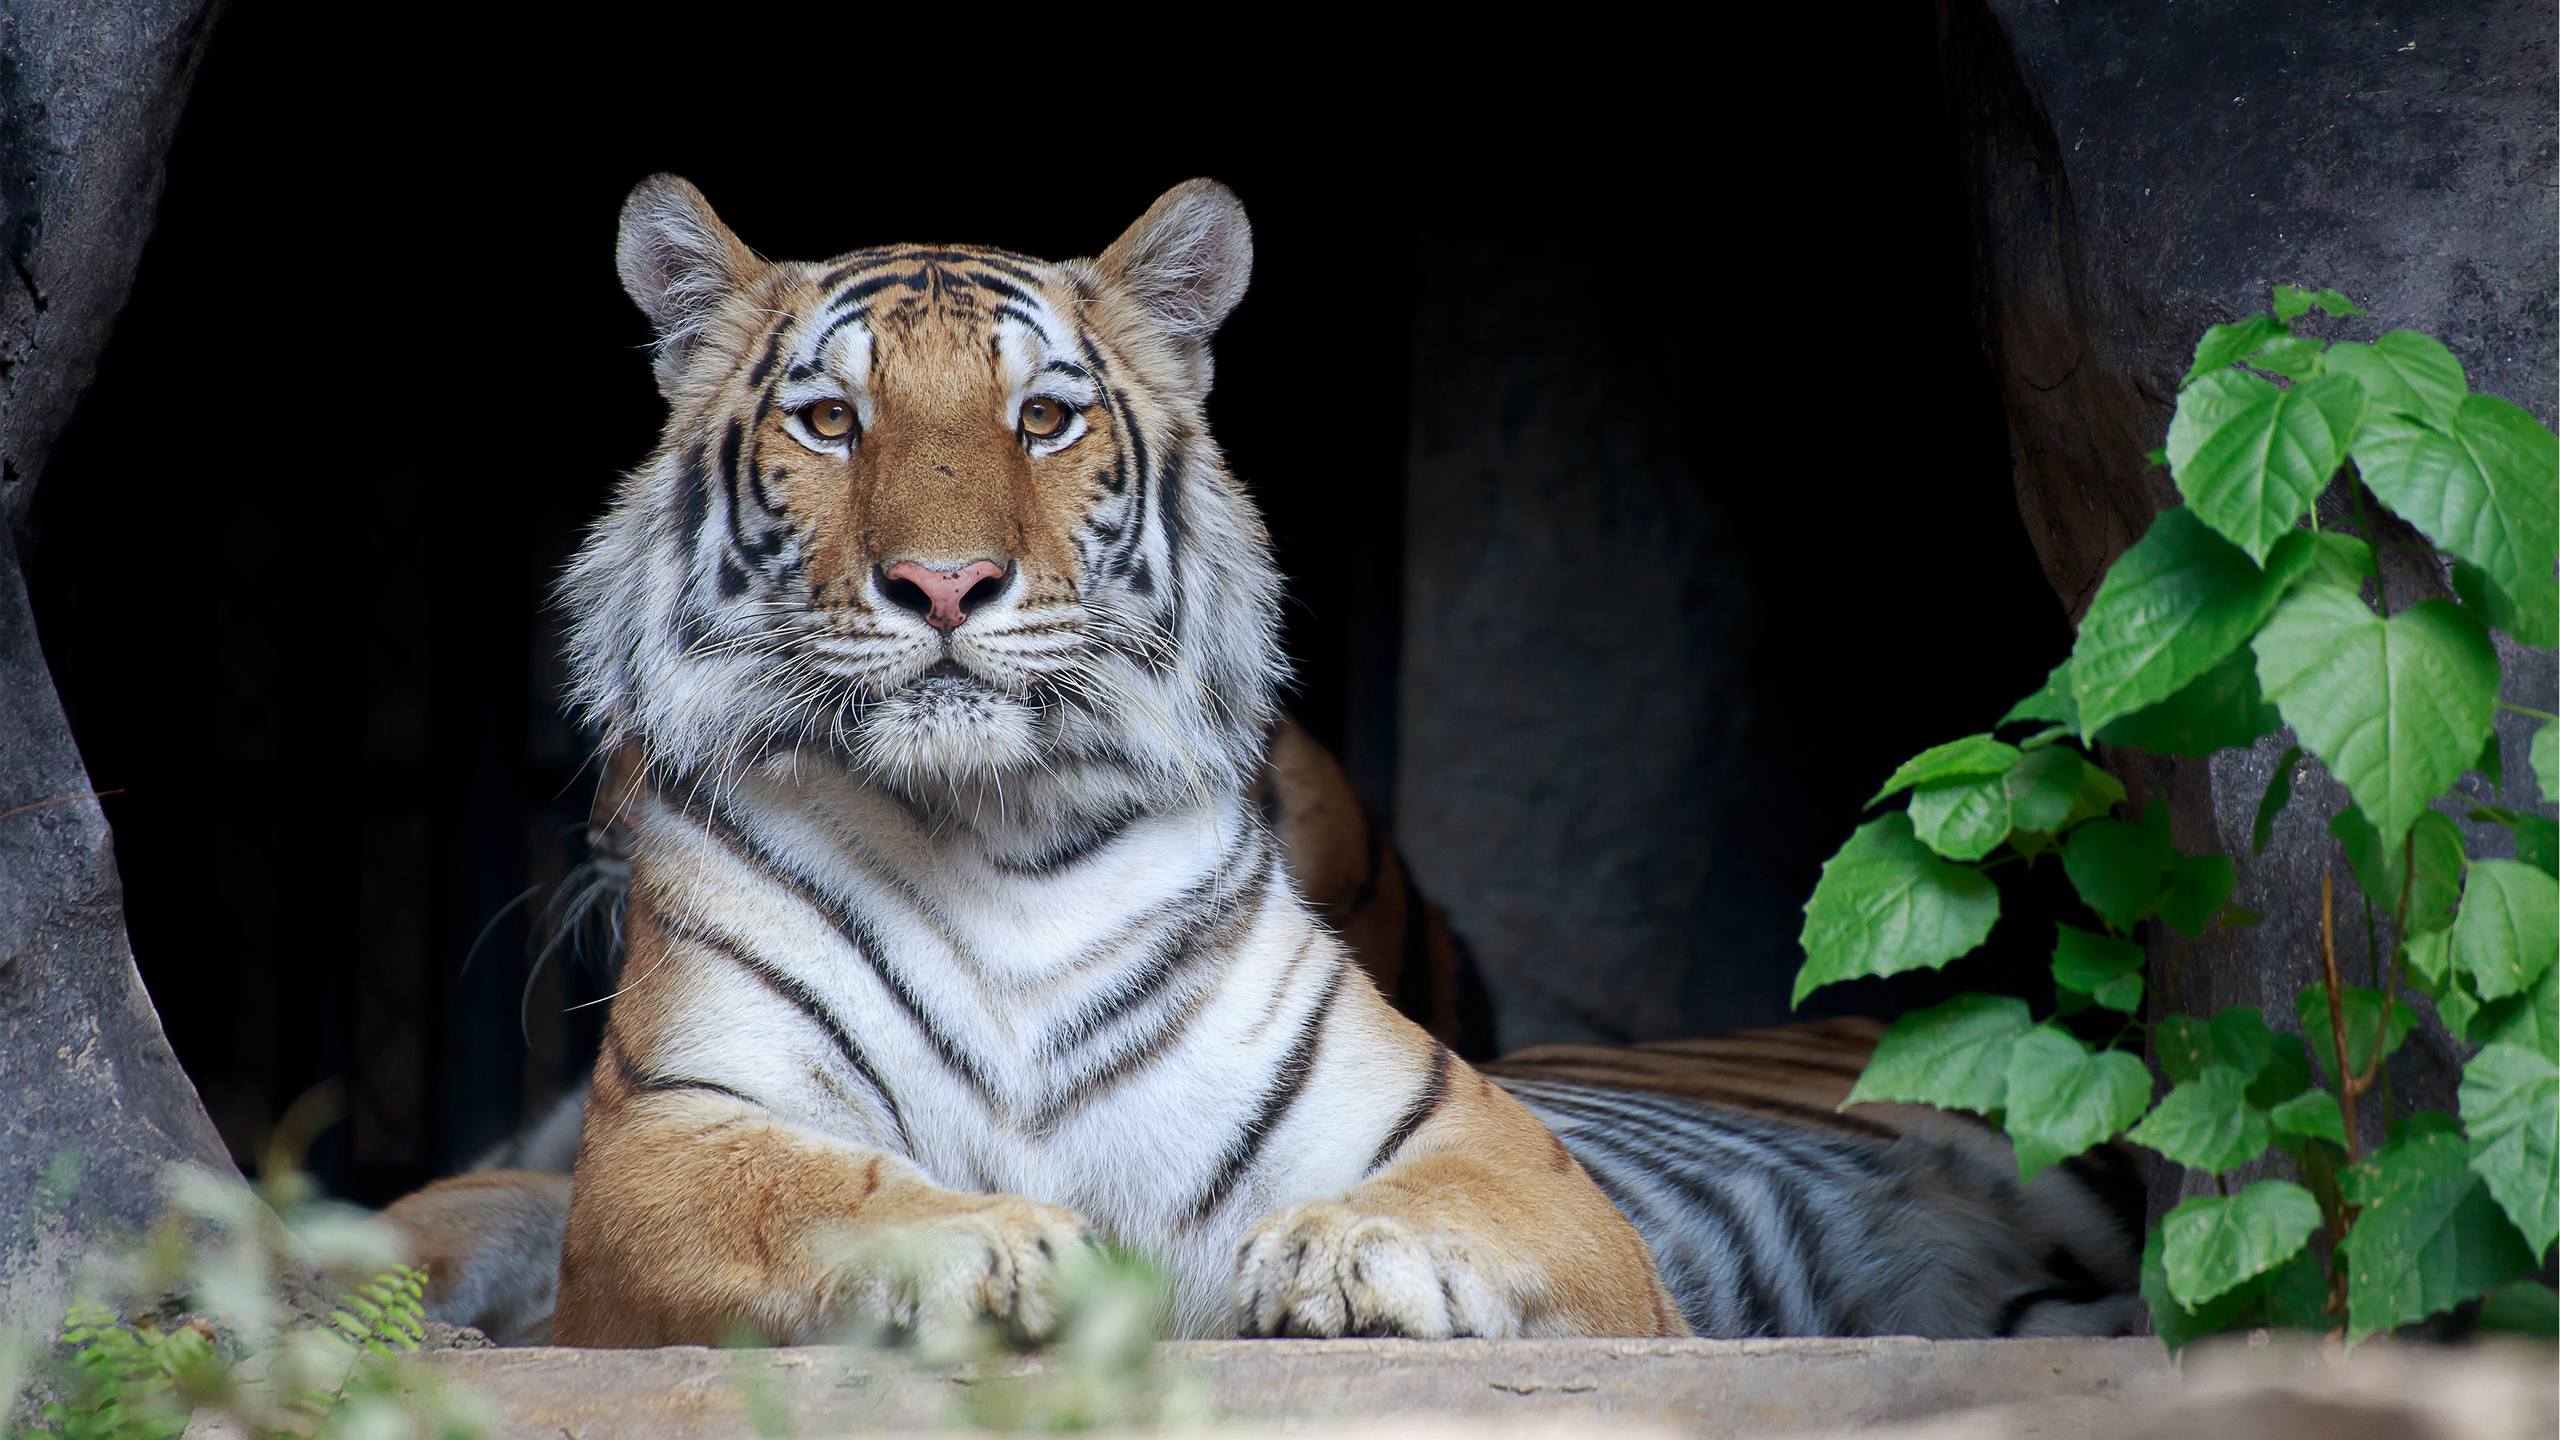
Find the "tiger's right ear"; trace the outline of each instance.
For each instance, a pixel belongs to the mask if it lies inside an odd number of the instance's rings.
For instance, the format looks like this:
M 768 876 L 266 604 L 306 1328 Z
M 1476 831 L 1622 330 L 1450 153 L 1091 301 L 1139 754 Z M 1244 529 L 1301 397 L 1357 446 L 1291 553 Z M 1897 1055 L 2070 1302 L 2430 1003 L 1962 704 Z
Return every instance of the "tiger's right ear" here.
M 660 173 L 641 181 L 631 193 L 621 212 L 616 265 L 626 291 L 650 320 L 656 332 L 654 370 L 662 392 L 671 392 L 699 337 L 723 302 L 753 274 L 761 262 L 720 220 L 698 189 L 680 177 Z

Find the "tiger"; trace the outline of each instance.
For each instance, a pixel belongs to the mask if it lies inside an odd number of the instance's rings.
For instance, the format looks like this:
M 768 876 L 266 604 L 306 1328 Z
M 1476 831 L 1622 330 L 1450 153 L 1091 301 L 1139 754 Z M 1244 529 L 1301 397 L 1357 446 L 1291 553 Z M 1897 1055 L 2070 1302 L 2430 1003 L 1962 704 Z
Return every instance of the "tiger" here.
M 1464 1059 L 1486 1059 L 1494 1046 L 1489 1003 L 1471 957 L 1440 908 L 1421 893 L 1380 818 L 1329 751 L 1295 720 L 1284 716 L 1274 728 L 1249 795 L 1277 842 L 1294 885 L 1380 993 Z M 530 1123 L 480 1155 L 465 1172 L 399 1198 L 382 1215 L 427 1277 L 425 1303 L 429 1319 L 478 1330 L 500 1345 L 547 1342 L 569 1199 L 568 1176 L 579 1142 L 589 1087 L 583 1082 L 542 1107 Z M 621 896 L 627 884 L 634 830 L 628 808 L 640 779 L 638 747 L 627 743 L 603 752 L 585 829 L 586 857 L 560 887 L 581 901 L 557 905 L 542 947 L 546 955 L 570 943 L 592 915 L 607 920 L 604 952 L 590 957 L 608 977 L 618 972 Z
M 810 265 L 755 256 L 682 180 L 651 178 L 625 204 L 616 264 L 657 335 L 652 364 L 670 413 L 658 451 L 626 480 L 564 578 L 574 699 L 590 724 L 637 755 L 624 972 L 595 1067 L 559 1240 L 554 1339 L 576 1345 L 700 1344 L 743 1327 L 775 1341 L 822 1337 L 847 1317 L 990 1317 L 1037 1338 L 1051 1327 L 1060 1257 L 1101 1240 L 1135 1246 L 1168 1267 L 1176 1335 L 2117 1334 L 2138 1321 L 2131 1238 L 2093 1175 L 2058 1167 L 2023 1183 L 1996 1131 L 1935 1113 L 1838 1108 L 1873 1033 L 1843 1026 L 1473 1064 L 1394 1008 L 1299 891 L 1252 789 L 1284 671 L 1274 632 L 1279 582 L 1256 511 L 1207 431 L 1211 337 L 1243 294 L 1253 250 L 1241 203 L 1213 181 L 1176 186 L 1095 259 L 1052 263 L 984 246 L 881 246 Z M 847 1236 L 933 1238 L 934 1267 L 895 1272 Z

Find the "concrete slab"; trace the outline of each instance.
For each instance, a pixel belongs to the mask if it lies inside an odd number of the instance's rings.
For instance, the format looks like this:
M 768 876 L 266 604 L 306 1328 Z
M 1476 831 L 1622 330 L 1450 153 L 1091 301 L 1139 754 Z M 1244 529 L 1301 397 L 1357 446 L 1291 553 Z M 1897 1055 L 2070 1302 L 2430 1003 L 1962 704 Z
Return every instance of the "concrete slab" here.
M 1473 1437 L 1522 1427 L 1541 1434 L 1658 1433 L 1715 1437 L 1854 1430 L 1929 1420 L 1978 1407 L 2048 1404 L 2055 1419 L 2096 1416 L 2176 1391 L 2175 1373 L 2156 1340 L 1878 1341 L 1281 1341 L 1172 1343 L 1159 1348 L 1159 1368 L 1194 1411 L 1224 1426 L 1316 1433 L 1411 1433 L 1410 1421 L 1461 1421 Z M 1049 1372 L 1045 1362 L 1020 1362 L 982 1375 L 920 1370 L 890 1354 L 825 1348 L 737 1351 L 674 1348 L 652 1351 L 501 1349 L 425 1356 L 429 1372 L 479 1391 L 504 1418 L 499 1435 L 542 1440 L 677 1440 L 762 1433 L 818 1435 L 946 1430 L 966 1415 L 970 1387 Z

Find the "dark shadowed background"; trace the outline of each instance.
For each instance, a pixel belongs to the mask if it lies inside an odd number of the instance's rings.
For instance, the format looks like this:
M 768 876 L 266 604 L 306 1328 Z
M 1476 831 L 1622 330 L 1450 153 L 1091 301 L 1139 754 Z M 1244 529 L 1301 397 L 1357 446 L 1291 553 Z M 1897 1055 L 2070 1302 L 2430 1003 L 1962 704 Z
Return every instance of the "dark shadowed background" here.
M 579 854 L 587 740 L 563 720 L 551 583 L 614 479 L 652 445 L 661 411 L 610 256 L 620 197 L 650 170 L 682 172 L 763 252 L 810 258 L 884 240 L 980 240 L 1043 255 L 1092 254 L 1170 183 L 1208 173 L 1237 189 L 1257 227 L 1253 289 L 1220 338 L 1213 429 L 1269 515 L 1291 587 L 1297 712 L 1371 793 L 1489 976 L 1504 1044 L 1697 1033 L 1783 1018 L 1802 900 L 1884 773 L 1918 747 L 1986 725 L 2064 653 L 2069 631 L 2019 524 L 2003 422 L 1977 341 L 1962 199 L 1927 10 L 1763 37 L 1772 57 L 1819 45 L 1824 127 L 1780 126 L 1755 99 L 1655 92 L 1559 120 L 1518 90 L 1426 105 L 1378 75 L 1166 92 L 1133 55 L 1064 88 L 979 64 L 847 65 L 772 88 L 700 81 L 680 42 L 608 52 L 586 27 L 494 33 L 465 15 L 330 32 L 243 5 L 221 22 L 171 159 L 163 216 L 104 364 L 39 493 L 33 591 L 48 657 L 115 831 L 136 954 L 176 1049 L 239 1154 L 308 1086 L 342 1079 L 351 1111 L 311 1159 L 340 1191 L 376 1201 L 458 1164 L 583 1067 L 600 1022 L 598 978 L 559 957 L 534 975 L 544 903 Z M 2011 921 L 1995 954 L 1939 976 L 1825 992 L 1820 1011 L 1884 1011 L 2041 966 L 2041 927 Z M 827 36 L 780 33 L 783 56 L 823 52 Z M 1513 116 L 1508 137 L 1433 115 Z

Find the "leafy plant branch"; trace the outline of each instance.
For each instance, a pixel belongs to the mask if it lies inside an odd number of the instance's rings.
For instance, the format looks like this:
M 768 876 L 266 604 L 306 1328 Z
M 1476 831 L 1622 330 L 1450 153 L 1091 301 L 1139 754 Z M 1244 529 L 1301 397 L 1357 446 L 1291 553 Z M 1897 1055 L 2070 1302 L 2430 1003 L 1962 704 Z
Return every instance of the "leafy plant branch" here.
M 2269 310 L 2205 333 L 2159 452 L 2182 498 L 2103 577 L 2066 661 L 1987 731 L 1933 747 L 1899 767 L 1836 856 L 1807 904 L 1797 998 L 1834 981 L 1943 966 L 1983 946 L 2001 916 L 1996 873 L 2057 860 L 2088 916 L 2055 929 L 2052 1006 L 2040 1017 L 2025 998 L 1967 993 L 1890 1027 L 1850 1096 L 1977 1110 L 2006 1129 L 2024 1177 L 2118 1137 L 2211 1178 L 2211 1189 L 2162 1216 L 2144 1245 L 2144 1292 L 2167 1344 L 2242 1325 L 2338 1328 L 2359 1337 L 2482 1299 L 2480 1323 L 2552 1330 L 2560 1304 L 2536 1275 L 2560 1234 L 2560 830 L 2560 727 L 2546 711 L 2504 700 L 2493 629 L 2544 652 L 2560 642 L 2560 443 L 2520 407 L 2470 391 L 2460 364 L 2437 340 L 2410 330 L 2336 341 L 2299 329 L 2363 315 L 2343 294 L 2278 285 Z M 2251 824 L 2250 856 L 2263 855 L 2308 763 L 2324 766 L 2349 797 L 2326 824 L 2366 914 L 2366 985 L 2349 984 L 2337 957 L 2337 865 L 2322 865 L 2316 981 L 2300 989 L 2289 1026 L 2242 1005 L 2206 1017 L 2164 1009 L 2146 984 L 2146 957 L 2260 918 L 2233 901 L 2240 875 L 2233 857 L 2179 851 L 2159 798 L 2134 813 L 2101 756 L 2124 750 L 2195 759 L 2255 745 L 2283 728 L 2292 731 Z M 2403 991 L 2423 997 L 2466 1059 L 2456 1115 L 2393 1112 L 2387 1063 L 2420 1021 Z M 2410 547 L 2450 569 L 2454 598 L 2421 598 L 2395 611 L 2379 552 Z M 2493 720 L 2501 710 L 2541 720 L 2528 749 L 2538 800 L 2513 805 Z M 2477 854 L 2445 804 L 2465 772 L 2478 772 L 2499 803 L 2455 812 L 2511 835 L 2514 859 Z M 2318 526 L 2318 498 L 2343 483 L 2353 533 Z M 2387 1122 L 2380 1148 L 2365 1148 L 2368 1096 Z M 2425 537 L 2422 545 L 2383 536 L 2386 513 Z

